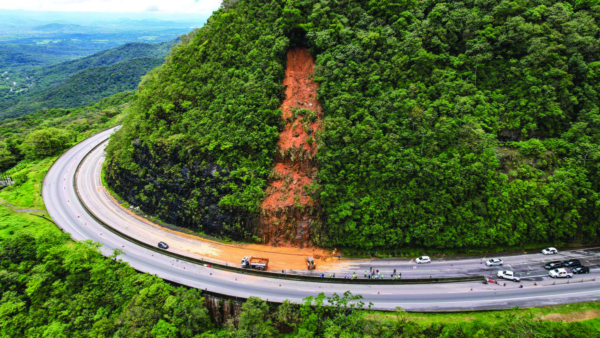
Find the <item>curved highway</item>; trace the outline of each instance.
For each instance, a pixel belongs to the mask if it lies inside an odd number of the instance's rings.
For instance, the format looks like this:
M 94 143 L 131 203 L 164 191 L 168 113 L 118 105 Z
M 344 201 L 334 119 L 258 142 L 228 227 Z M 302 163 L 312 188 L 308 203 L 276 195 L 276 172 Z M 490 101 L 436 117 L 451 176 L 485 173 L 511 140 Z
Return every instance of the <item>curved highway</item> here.
M 71 149 L 57 160 L 47 174 L 43 186 L 43 198 L 51 218 L 75 240 L 92 240 L 103 244 L 101 250 L 104 255 L 111 255 L 115 249 L 120 249 L 125 253 L 119 257 L 139 271 L 155 274 L 167 280 L 221 294 L 244 298 L 255 296 L 275 302 L 286 300 L 301 302 L 302 298 L 323 292 L 328 295 L 350 291 L 354 294 L 361 294 L 366 302 L 372 302 L 375 309 L 393 309 L 399 306 L 410 311 L 436 311 L 509 308 L 516 306 L 525 307 L 600 300 L 600 274 L 594 269 L 592 274 L 575 277 L 569 281 L 544 278 L 547 273 L 541 268 L 542 262 L 569 257 L 577 257 L 592 265 L 598 264 L 595 252 L 591 251 L 572 252 L 562 257 L 545 257 L 541 254 L 509 257 L 504 260 L 514 268 L 530 275 L 520 284 L 506 281 L 506 287 L 495 284 L 463 283 L 412 285 L 378 285 L 319 283 L 260 277 L 213 269 L 202 265 L 181 261 L 135 244 L 109 231 L 88 213 L 77 197 L 74 186 L 77 167 L 86 155 L 95 149 L 81 166 L 77 179 L 80 196 L 91 212 L 105 223 L 137 239 L 143 237 L 153 241 L 154 236 L 165 236 L 160 230 L 106 202 L 100 185 L 99 168 L 103 160 L 104 143 L 114 129 L 110 129 L 83 141 Z M 460 275 L 470 268 L 482 275 L 480 259 L 437 262 L 428 267 L 413 268 L 414 264 L 408 261 L 351 262 L 344 268 L 359 271 L 373 264 L 384 272 L 396 268 L 404 270 L 408 276 L 413 269 L 415 276 L 430 274 Z M 170 251 L 189 255 L 189 251 L 172 246 Z M 491 268 L 488 275 L 498 269 Z

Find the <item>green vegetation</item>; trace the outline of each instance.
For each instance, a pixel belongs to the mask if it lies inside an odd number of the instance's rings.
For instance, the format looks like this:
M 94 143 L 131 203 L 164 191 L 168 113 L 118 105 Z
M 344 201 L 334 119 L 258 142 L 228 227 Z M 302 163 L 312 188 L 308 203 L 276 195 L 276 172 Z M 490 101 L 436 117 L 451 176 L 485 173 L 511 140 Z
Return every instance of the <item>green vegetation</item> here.
M 117 250 L 108 258 L 101 255 L 99 243 L 73 242 L 49 220 L 34 215 L 43 213 L 44 207 L 39 193 L 43 176 L 57 157 L 53 157 L 22 161 L 8 172 L 12 175 L 27 178 L 23 181 L 0 191 L 0 337 L 146 337 L 150 338 L 317 337 L 345 338 L 350 337 L 469 337 L 553 337 L 576 338 L 597 337 L 600 333 L 599 318 L 571 323 L 541 321 L 542 316 L 568 314 L 564 319 L 584 319 L 600 308 L 598 303 L 577 304 L 536 309 L 454 314 L 383 313 L 366 310 L 360 296 L 348 294 L 326 298 L 322 295 L 306 298 L 302 304 L 286 302 L 279 306 L 269 304 L 253 296 L 241 306 L 239 315 L 220 326 L 211 321 L 210 313 L 218 313 L 217 309 L 209 309 L 201 291 L 174 286 L 155 276 L 139 273 L 118 258 L 123 254 Z M 54 125 L 63 131 L 91 111 L 90 107 L 61 116 L 56 110 L 38 113 L 3 124 L 3 135 L 10 134 L 10 126 L 30 136 L 40 123 Z M 101 109 L 107 109 L 106 100 L 95 107 Z M 94 114 L 101 114 L 106 110 L 96 110 Z
M 120 124 L 129 106 L 134 95 L 132 92 L 123 92 L 104 99 L 94 104 L 82 108 L 70 109 L 62 109 L 56 108 L 44 110 L 22 117 L 0 121 L 0 145 L 0 171 L 11 177 L 15 175 L 19 169 L 27 165 L 32 160 L 52 156 L 61 152 L 73 144 L 84 139 L 97 132 Z M 5 189 L 11 190 L 12 186 Z
M 56 107 L 67 108 L 75 108 L 87 105 L 105 97 L 125 91 L 135 89 L 141 77 L 150 70 L 161 65 L 165 61 L 162 59 L 145 57 L 125 61 L 109 66 L 105 66 L 83 70 L 62 83 L 44 90 L 40 90 L 18 97 L 18 103 L 6 110 L 6 117 L 20 116 L 28 112 Z
M 0 82 L 6 84 L 0 88 L 0 118 L 15 117 L 41 110 L 55 107 L 66 108 L 75 108 L 90 104 L 108 96 L 136 88 L 142 76 L 152 69 L 161 65 L 175 40 L 156 44 L 140 43 L 132 43 L 113 49 L 109 49 L 87 57 L 54 65 L 39 68 L 26 72 L 21 72 L 16 75 L 11 72 L 5 75 L 8 79 Z M 34 61 L 25 58 L 24 63 L 29 64 Z
M 42 158 L 54 155 L 57 153 L 70 147 L 72 138 L 69 132 L 55 128 L 44 129 L 35 131 L 27 135 L 21 146 L 24 153 L 30 158 Z
M 480 311 L 460 312 L 438 313 L 424 313 L 408 312 L 401 314 L 405 319 L 427 325 L 439 323 L 446 324 L 459 324 L 467 322 L 478 321 L 493 325 L 500 324 L 507 314 L 515 315 L 522 318 L 532 317 L 542 320 L 565 321 L 581 321 L 589 319 L 588 323 L 598 326 L 600 323 L 600 303 L 595 302 L 593 303 L 582 303 L 523 309 L 514 309 L 510 311 Z M 398 315 L 384 312 L 368 311 L 363 314 L 367 319 L 376 321 L 395 320 Z
M 164 59 L 170 50 L 171 46 L 175 43 L 175 40 L 156 44 L 142 43 L 131 43 L 112 49 L 108 49 L 87 57 L 42 68 L 31 73 L 38 86 L 42 87 L 49 86 L 64 82 L 78 72 L 89 69 L 94 68 L 113 65 L 121 62 L 139 58 L 143 58 Z
M 278 109 L 281 102 L 286 50 L 293 46 L 307 46 L 316 58 L 315 79 L 319 84 L 318 97 L 323 106 L 324 130 L 317 134 L 318 194 L 322 217 L 312 224 L 312 240 L 319 245 L 368 249 L 418 246 L 428 248 L 478 248 L 546 243 L 597 241 L 600 234 L 600 114 L 598 107 L 600 63 L 598 52 L 600 5 L 595 1 L 464 1 L 460 2 L 375 0 L 366 2 L 338 0 L 259 1 L 241 0 L 225 2 L 203 28 L 191 35 L 175 49 L 165 65 L 145 78 L 136 105 L 120 132 L 114 135 L 108 150 L 110 165 L 107 180 L 114 190 L 130 202 L 177 224 L 228 236 L 247 237 L 257 222 L 240 222 L 245 217 L 258 218 L 282 123 Z M 205 176 L 217 167 L 218 177 Z
M 157 277 L 146 274 L 139 274 L 127 264 L 117 261 L 118 251 L 112 256 L 116 260 L 107 259 L 100 254 L 97 243 L 71 243 L 67 234 L 62 234 L 47 221 L 38 220 L 47 224 L 44 231 L 30 232 L 35 227 L 24 227 L 21 231 L 0 243 L 0 291 L 2 295 L 0 302 L 0 336 L 5 337 L 191 337 L 210 328 L 211 324 L 199 290 L 171 286 Z

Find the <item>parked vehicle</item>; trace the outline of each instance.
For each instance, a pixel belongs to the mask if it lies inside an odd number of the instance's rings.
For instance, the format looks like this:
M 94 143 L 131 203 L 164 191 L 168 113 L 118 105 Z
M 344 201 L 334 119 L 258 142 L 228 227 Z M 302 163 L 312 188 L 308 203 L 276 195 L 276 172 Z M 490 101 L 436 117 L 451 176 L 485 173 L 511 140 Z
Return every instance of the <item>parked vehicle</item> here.
M 544 265 L 544 268 L 549 270 L 552 269 L 563 267 L 563 262 L 559 261 L 551 261 L 553 262 L 548 262 L 548 263 Z
M 590 273 L 590 268 L 585 266 L 579 266 L 575 267 L 570 271 L 574 274 L 579 274 Z
M 552 247 L 549 247 L 544 249 L 543 248 L 542 253 L 545 255 L 549 255 L 558 254 L 558 250 L 556 248 Z
M 431 263 L 431 260 L 429 256 L 423 256 L 416 258 L 415 261 L 418 264 L 422 264 Z
M 165 250 L 169 248 L 168 244 L 165 244 L 167 243 L 161 241 L 161 242 L 158 243 L 158 248 L 163 249 Z
M 503 260 L 498 258 L 493 258 L 495 259 L 490 259 L 484 263 L 488 266 L 502 266 L 503 264 Z
M 305 259 L 307 266 L 308 270 L 314 270 L 316 266 L 314 261 L 313 257 L 305 257 Z
M 265 270 L 266 270 L 268 265 L 269 259 L 265 258 L 249 256 L 250 257 L 243 257 L 241 264 L 242 268 L 250 268 L 264 271 Z
M 564 268 L 560 268 L 558 269 L 550 270 L 549 272 L 549 276 L 552 278 L 571 278 L 573 275 L 573 273 L 569 272 L 565 269 Z
M 501 278 L 511 280 L 517 282 L 519 282 L 521 278 L 521 275 L 512 271 L 498 271 L 497 276 L 499 278 Z
M 572 259 L 563 262 L 563 267 L 573 267 L 580 266 L 582 265 L 579 259 Z

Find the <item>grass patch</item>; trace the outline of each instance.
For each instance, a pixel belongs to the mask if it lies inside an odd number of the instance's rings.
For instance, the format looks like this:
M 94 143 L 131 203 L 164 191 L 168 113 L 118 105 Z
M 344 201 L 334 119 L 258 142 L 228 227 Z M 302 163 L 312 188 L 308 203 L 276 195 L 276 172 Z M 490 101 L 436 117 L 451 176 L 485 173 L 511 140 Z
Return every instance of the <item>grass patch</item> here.
M 448 324 L 457 324 L 479 320 L 493 325 L 498 323 L 505 317 L 513 314 L 520 317 L 525 317 L 533 315 L 534 317 L 542 320 L 559 321 L 586 321 L 593 324 L 600 330 L 600 302 L 590 302 L 586 303 L 579 303 L 533 308 L 521 309 L 517 308 L 508 310 L 469 312 L 435 313 L 402 312 L 396 313 L 373 311 L 366 311 L 364 315 L 366 319 L 378 321 L 395 321 L 401 318 L 417 322 L 423 325 L 427 325 L 439 323 Z
M 1 190 L 0 193 L 0 200 L 19 208 L 33 208 L 42 210 L 46 210 L 41 195 L 41 183 L 46 172 L 58 157 L 49 157 L 40 160 L 25 162 L 8 171 L 5 176 L 13 177 L 16 183 Z
M 47 220 L 29 213 L 18 213 L 3 205 L 0 205 L 0 241 L 4 241 L 11 238 L 15 234 L 19 232 L 25 232 L 30 234 L 35 237 L 48 232 L 54 233 L 58 236 L 62 233 L 54 224 Z
M 63 233 L 49 220 L 35 215 L 41 215 L 45 213 L 46 209 L 41 196 L 41 185 L 45 174 L 58 157 L 50 157 L 40 160 L 24 162 L 8 172 L 6 176 L 11 176 L 15 178 L 19 177 L 16 184 L 7 187 L 0 191 L 0 242 L 10 238 L 15 234 L 19 232 L 25 232 L 37 237 L 50 231 L 57 236 Z M 14 210 L 36 209 L 30 212 L 18 212 Z

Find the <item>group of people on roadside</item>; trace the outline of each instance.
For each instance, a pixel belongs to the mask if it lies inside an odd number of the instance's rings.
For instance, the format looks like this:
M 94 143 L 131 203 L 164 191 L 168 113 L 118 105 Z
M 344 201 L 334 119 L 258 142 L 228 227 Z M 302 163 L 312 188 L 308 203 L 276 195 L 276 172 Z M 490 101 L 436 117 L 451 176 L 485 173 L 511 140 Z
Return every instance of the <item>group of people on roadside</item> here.
M 364 274 L 365 278 L 372 279 L 383 279 L 385 278 L 383 273 L 378 270 L 371 267 L 369 271 L 365 271 Z M 394 269 L 392 274 L 390 274 L 390 278 L 393 279 L 401 279 L 401 273 L 397 273 L 396 269 Z
M 371 267 L 369 270 L 364 272 L 364 277 L 367 279 L 385 279 L 384 274 L 378 270 Z M 397 280 L 402 278 L 402 274 L 397 272 L 395 268 L 390 276 L 391 279 Z M 358 279 L 358 275 L 355 271 L 351 276 L 344 272 L 344 279 L 349 279 L 353 280 Z M 335 278 L 335 273 L 329 273 L 329 278 Z M 324 278 L 326 277 L 325 273 L 321 273 L 318 277 Z

